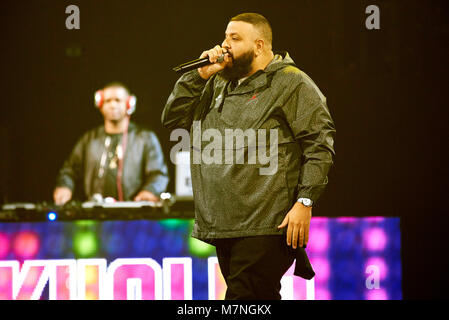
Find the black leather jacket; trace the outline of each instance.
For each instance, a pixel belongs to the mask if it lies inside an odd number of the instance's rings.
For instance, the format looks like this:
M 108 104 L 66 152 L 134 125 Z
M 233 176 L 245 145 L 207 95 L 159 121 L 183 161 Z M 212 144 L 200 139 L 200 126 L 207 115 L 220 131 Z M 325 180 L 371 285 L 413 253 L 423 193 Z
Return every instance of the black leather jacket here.
M 131 122 L 128 129 L 127 142 L 123 165 L 122 187 L 124 200 L 132 200 L 140 190 L 147 190 L 158 196 L 165 191 L 169 180 L 167 167 L 165 163 L 162 150 L 157 137 L 154 132 L 142 128 Z M 105 145 L 106 133 L 103 125 L 89 131 L 82 136 L 75 146 L 69 157 L 64 163 L 57 178 L 56 187 L 63 186 L 70 188 L 73 192 L 78 181 L 83 182 L 85 200 L 89 200 L 96 193 L 104 194 L 101 192 L 104 189 L 105 177 L 100 177 L 99 173 L 100 165 L 100 160 L 105 149 Z

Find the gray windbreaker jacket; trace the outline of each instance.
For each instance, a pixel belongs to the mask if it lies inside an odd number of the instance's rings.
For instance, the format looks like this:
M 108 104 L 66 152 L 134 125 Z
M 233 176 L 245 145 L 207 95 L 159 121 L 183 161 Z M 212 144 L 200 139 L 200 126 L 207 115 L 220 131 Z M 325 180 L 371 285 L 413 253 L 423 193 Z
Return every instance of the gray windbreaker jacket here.
M 202 79 L 196 70 L 185 73 L 177 81 L 162 113 L 162 124 L 169 129 L 182 128 L 190 131 L 191 169 L 195 208 L 195 224 L 191 236 L 212 243 L 213 239 L 260 235 L 280 234 L 284 231 L 277 228 L 299 197 L 305 197 L 317 201 L 328 181 L 327 174 L 333 162 L 335 127 L 326 103 L 326 99 L 315 84 L 305 73 L 298 69 L 287 52 L 277 54 L 269 65 L 246 79 L 232 91 L 233 85 L 218 73 L 206 80 Z M 264 161 L 258 152 L 269 157 L 270 162 Z M 243 136 L 244 143 L 237 143 L 238 136 Z

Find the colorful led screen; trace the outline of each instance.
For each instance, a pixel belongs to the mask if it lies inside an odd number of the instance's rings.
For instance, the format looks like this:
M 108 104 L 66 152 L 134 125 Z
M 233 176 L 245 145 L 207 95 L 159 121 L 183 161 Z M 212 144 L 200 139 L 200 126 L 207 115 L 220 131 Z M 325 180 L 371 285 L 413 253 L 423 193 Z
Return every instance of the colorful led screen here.
M 139 220 L 133 221 L 90 221 L 62 222 L 56 221 L 28 223 L 0 223 L 0 299 L 163 299 L 190 300 L 223 299 L 226 287 L 221 275 L 213 247 L 190 237 L 193 220 L 178 220 L 172 219 L 156 221 Z M 316 273 L 315 277 L 309 281 L 293 276 L 294 264 L 282 278 L 282 299 L 315 299 L 319 300 L 336 299 L 401 299 L 401 254 L 399 218 L 375 217 L 354 218 L 350 217 L 333 218 L 313 217 L 311 224 L 309 244 L 306 249 Z

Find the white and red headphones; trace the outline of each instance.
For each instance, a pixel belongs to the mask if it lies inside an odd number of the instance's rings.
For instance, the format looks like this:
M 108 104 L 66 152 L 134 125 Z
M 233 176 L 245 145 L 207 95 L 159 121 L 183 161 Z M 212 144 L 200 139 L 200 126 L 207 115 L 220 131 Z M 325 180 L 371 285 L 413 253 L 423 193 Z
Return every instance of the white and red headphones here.
M 127 100 L 126 105 L 127 111 L 126 111 L 128 115 L 130 115 L 135 112 L 137 99 L 135 95 L 130 94 Z M 104 92 L 103 90 L 99 90 L 95 92 L 94 101 L 95 99 L 95 106 L 100 109 L 103 105 L 104 101 Z

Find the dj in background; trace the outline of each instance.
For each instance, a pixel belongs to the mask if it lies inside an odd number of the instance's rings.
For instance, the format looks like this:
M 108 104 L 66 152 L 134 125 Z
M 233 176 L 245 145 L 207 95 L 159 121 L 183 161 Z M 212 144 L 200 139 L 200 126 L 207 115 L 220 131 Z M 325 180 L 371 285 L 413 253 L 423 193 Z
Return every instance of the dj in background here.
M 135 111 L 136 103 L 136 97 L 132 95 L 126 86 L 117 82 L 106 85 L 102 90 L 98 90 L 95 94 L 95 104 L 99 109 L 104 118 L 104 124 L 85 133 L 79 140 L 59 171 L 53 196 L 56 205 L 62 205 L 71 199 L 75 189 L 77 181 L 83 182 L 85 200 L 91 200 L 94 194 L 101 194 L 103 198 L 110 197 L 120 201 L 158 201 L 160 194 L 165 191 L 169 180 L 167 168 L 159 141 L 154 132 L 142 128 L 130 121 L 131 114 Z

